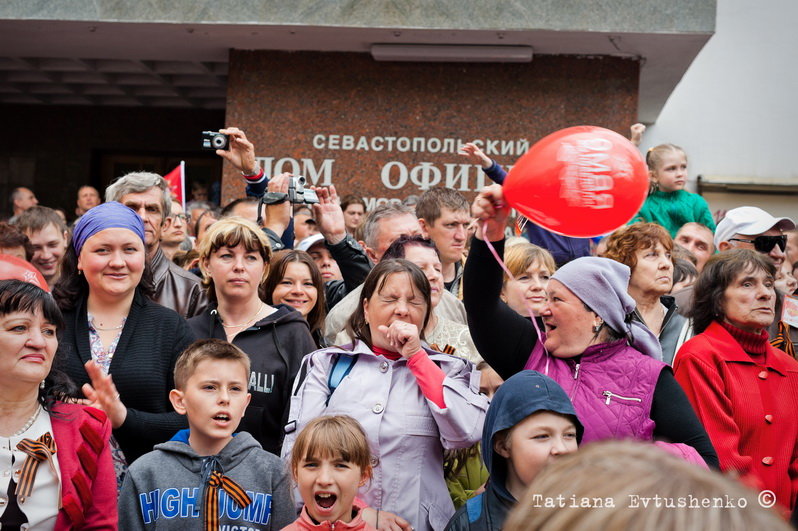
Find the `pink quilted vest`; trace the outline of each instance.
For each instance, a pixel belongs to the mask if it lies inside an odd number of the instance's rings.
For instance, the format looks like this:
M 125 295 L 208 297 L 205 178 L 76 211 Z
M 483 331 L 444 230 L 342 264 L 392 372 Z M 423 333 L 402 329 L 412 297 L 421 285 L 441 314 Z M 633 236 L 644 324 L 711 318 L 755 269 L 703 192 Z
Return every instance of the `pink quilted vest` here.
M 653 440 L 654 423 L 650 418 L 650 414 L 654 391 L 661 371 L 667 365 L 644 355 L 630 346 L 623 339 L 615 342 L 591 346 L 581 356 L 572 358 L 558 358 L 546 353 L 538 342 L 535 346 L 525 367 L 546 374 L 559 383 L 570 397 L 579 418 L 585 428 L 582 443 L 606 439 L 626 439 Z

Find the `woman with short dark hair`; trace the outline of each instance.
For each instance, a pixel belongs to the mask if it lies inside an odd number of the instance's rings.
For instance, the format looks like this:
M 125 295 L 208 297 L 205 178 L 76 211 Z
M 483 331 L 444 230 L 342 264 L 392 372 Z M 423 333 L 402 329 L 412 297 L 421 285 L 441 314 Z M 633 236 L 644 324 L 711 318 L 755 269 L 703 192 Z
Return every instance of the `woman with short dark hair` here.
M 798 361 L 770 345 L 767 331 L 775 316 L 775 266 L 768 257 L 747 249 L 736 249 L 723 252 L 709 259 L 694 287 L 693 326 L 698 334 L 681 348 L 674 362 L 675 376 L 685 391 L 717 450 L 722 470 L 736 472 L 746 484 L 760 490 L 772 490 L 779 505 L 785 510 L 795 508 L 798 489 Z
M 408 520 L 415 530 L 443 529 L 454 510 L 443 476 L 443 450 L 469 447 L 479 440 L 488 402 L 479 392 L 477 370 L 471 362 L 422 348 L 423 332 L 429 321 L 431 309 L 430 283 L 419 267 L 404 259 L 388 259 L 380 262 L 366 278 L 356 311 L 350 318 L 347 329 L 356 342 L 349 348 L 333 347 L 317 351 L 306 357 L 292 396 L 283 454 L 289 456 L 296 435 L 309 421 L 321 415 L 345 414 L 353 417 L 363 425 L 376 460 L 373 479 L 359 490 L 359 497 L 373 508 L 394 513 Z
M 679 314 L 675 299 L 669 295 L 673 285 L 673 260 L 671 254 L 673 247 L 673 240 L 665 229 L 658 224 L 641 222 L 625 227 L 611 234 L 606 241 L 606 251 L 601 256 L 615 260 L 629 267 L 631 271 L 628 290 L 629 295 L 635 300 L 634 318 L 645 324 L 659 340 L 662 347 L 664 363 L 672 364 L 675 353 L 689 335 L 689 324 L 686 318 Z
M 0 280 L 0 468 L 4 471 L 0 479 L 0 526 L 4 529 L 116 529 L 117 522 L 115 477 L 109 449 L 111 425 L 106 415 L 97 409 L 73 403 L 68 398 L 74 391 L 74 384 L 57 368 L 62 358 L 58 351 L 58 333 L 65 327 L 62 315 L 51 296 L 38 286 L 18 280 Z
M 319 268 L 307 252 L 299 250 L 284 250 L 275 253 L 269 268 L 269 274 L 261 290 L 263 300 L 268 304 L 284 304 L 297 310 L 307 321 L 316 344 L 320 348 L 327 346 L 323 336 L 324 320 L 326 314 L 325 285 Z

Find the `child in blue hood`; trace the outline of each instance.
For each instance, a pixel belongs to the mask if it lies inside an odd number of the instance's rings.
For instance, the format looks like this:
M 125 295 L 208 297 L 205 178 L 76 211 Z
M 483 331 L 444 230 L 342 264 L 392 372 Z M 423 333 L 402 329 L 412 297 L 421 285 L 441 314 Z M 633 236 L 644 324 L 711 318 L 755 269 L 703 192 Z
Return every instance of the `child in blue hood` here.
M 516 374 L 507 380 L 497 391 L 487 412 L 482 439 L 482 456 L 490 475 L 485 492 L 471 499 L 457 511 L 447 525 L 447 531 L 500 531 L 507 514 L 537 474 L 551 458 L 576 451 L 584 430 L 566 393 L 554 380 L 538 372 L 527 370 Z

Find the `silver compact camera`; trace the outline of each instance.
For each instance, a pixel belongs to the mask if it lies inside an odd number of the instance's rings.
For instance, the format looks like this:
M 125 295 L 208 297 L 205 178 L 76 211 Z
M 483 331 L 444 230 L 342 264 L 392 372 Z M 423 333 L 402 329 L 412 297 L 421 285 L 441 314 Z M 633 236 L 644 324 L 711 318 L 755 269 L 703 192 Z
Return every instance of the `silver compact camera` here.
M 318 197 L 315 191 L 305 188 L 306 180 L 303 176 L 295 176 L 290 178 L 288 190 L 288 195 L 287 199 L 290 203 L 297 204 L 314 204 L 319 203 Z
M 202 147 L 205 149 L 218 150 L 216 149 L 229 150 L 229 135 L 224 134 L 212 131 L 202 131 Z

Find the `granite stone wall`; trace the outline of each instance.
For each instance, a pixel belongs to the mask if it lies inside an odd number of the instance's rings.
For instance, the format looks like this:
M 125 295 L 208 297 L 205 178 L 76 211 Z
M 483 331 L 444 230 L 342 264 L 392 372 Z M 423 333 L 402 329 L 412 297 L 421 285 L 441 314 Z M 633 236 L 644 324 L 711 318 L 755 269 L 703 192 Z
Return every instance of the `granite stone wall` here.
M 598 125 L 626 135 L 635 118 L 640 64 L 635 60 L 604 57 L 537 56 L 529 64 L 380 63 L 365 54 L 251 51 L 232 50 L 230 60 L 226 124 L 241 127 L 256 145 L 261 162 L 270 176 L 285 170 L 304 175 L 311 182 L 322 185 L 335 184 L 340 193 L 355 193 L 365 197 L 369 205 L 418 193 L 429 187 L 442 185 L 456 188 L 470 197 L 487 182 L 480 170 L 455 153 L 458 141 L 480 140 L 488 154 L 503 165 L 511 165 L 535 140 L 562 128 L 577 125 Z M 223 203 L 242 194 L 243 186 L 238 173 L 225 166 L 222 191 Z

